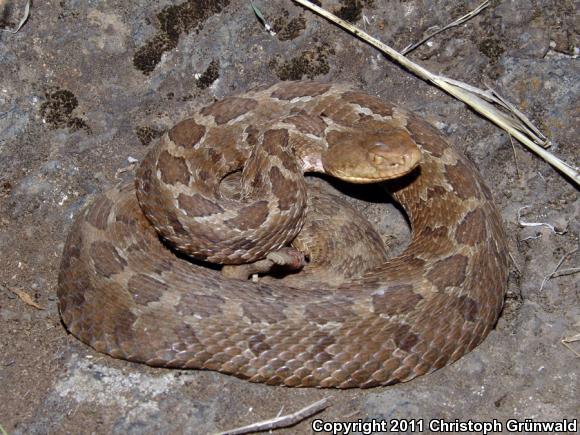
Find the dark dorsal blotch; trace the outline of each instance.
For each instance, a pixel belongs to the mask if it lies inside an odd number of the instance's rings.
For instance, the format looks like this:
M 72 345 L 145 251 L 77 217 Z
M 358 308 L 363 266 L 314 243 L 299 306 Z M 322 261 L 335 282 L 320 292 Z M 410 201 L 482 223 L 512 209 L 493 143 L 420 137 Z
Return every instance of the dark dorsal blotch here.
M 226 223 L 233 227 L 245 230 L 252 228 L 257 228 L 261 226 L 267 218 L 269 213 L 268 204 L 266 201 L 257 201 L 240 209 L 239 215 L 226 221 Z
M 470 211 L 463 219 L 457 227 L 455 234 L 455 238 L 458 243 L 464 244 L 472 246 L 484 240 L 486 228 L 485 223 L 485 214 L 479 207 L 477 209 Z
M 429 280 L 441 291 L 448 287 L 455 287 L 464 282 L 465 278 L 468 261 L 464 255 L 456 254 L 435 263 L 426 275 Z
M 373 309 L 375 313 L 390 315 L 394 315 L 407 312 L 416 307 L 423 299 L 421 295 L 413 291 L 413 287 L 410 285 L 397 285 L 387 289 L 381 294 L 377 294 L 372 296 Z
M 180 122 L 170 129 L 168 133 L 170 139 L 179 146 L 186 148 L 192 148 L 198 143 L 205 133 L 206 127 L 197 123 L 192 119 L 187 119 Z
M 96 269 L 100 274 L 109 278 L 115 274 L 122 272 L 127 265 L 127 261 L 121 256 L 113 244 L 107 241 L 95 241 L 91 246 L 90 253 Z
M 378 98 L 359 91 L 346 91 L 342 96 L 343 99 L 349 103 L 355 104 L 368 109 L 373 113 L 381 116 L 388 117 L 392 116 L 393 112 L 393 105 L 389 104 Z
M 184 185 L 188 185 L 190 180 L 190 173 L 185 160 L 181 157 L 176 157 L 172 155 L 167 151 L 163 151 L 159 157 L 157 164 L 157 168 L 160 172 L 163 182 L 173 185 L 179 183 Z
M 214 117 L 215 122 L 219 125 L 224 124 L 252 110 L 257 107 L 258 103 L 256 100 L 250 98 L 232 97 L 228 97 L 216 102 L 211 105 L 204 108 L 200 111 L 204 115 L 210 115 Z
M 295 98 L 320 96 L 327 92 L 331 86 L 327 84 L 312 82 L 293 82 L 280 87 L 273 92 L 272 91 L 271 97 L 281 100 L 291 100 Z
M 218 204 L 208 199 L 197 193 L 190 195 L 180 193 L 178 197 L 178 205 L 186 212 L 188 216 L 193 216 L 197 217 L 210 216 L 215 214 L 224 212 L 224 209 Z

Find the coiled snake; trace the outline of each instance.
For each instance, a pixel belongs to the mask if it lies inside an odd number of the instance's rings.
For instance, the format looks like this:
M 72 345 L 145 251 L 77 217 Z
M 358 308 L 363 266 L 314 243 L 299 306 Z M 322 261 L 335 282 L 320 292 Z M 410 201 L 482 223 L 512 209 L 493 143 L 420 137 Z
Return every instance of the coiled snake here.
M 76 218 L 66 242 L 59 277 L 58 299 L 62 319 L 71 333 L 98 351 L 115 357 L 155 366 L 217 370 L 256 382 L 294 386 L 339 387 L 369 387 L 406 381 L 450 364 L 479 344 L 493 327 L 502 307 L 508 271 L 506 238 L 490 193 L 472 164 L 445 142 L 436 129 L 410 112 L 346 86 L 307 82 L 286 82 L 213 103 L 169 130 L 147 155 L 136 173 L 136 182 L 123 183 L 93 199 Z M 225 277 L 207 262 L 235 265 L 260 261 L 289 244 L 304 224 L 307 190 L 301 171 L 323 172 L 358 183 L 405 175 L 384 185 L 407 212 L 412 229 L 412 241 L 399 257 L 373 263 L 353 248 L 352 257 L 363 270 L 333 284 L 318 283 L 300 286 L 273 279 L 254 282 Z M 232 193 L 224 180 L 237 172 L 242 192 Z M 168 249 L 167 245 L 199 260 L 191 262 Z M 372 241 L 378 237 L 364 228 L 359 238 Z M 336 214 L 341 215 L 340 202 L 329 201 Z

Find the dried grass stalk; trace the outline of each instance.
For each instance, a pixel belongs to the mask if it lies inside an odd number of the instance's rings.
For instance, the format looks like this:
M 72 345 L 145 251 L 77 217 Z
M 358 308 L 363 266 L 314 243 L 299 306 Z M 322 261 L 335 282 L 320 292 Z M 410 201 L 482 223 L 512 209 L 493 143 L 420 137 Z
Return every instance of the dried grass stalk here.
M 450 28 L 455 27 L 464 23 L 472 18 L 478 14 L 483 10 L 489 6 L 491 0 L 486 0 L 486 1 L 470 12 L 461 17 L 449 24 L 431 33 L 427 36 L 422 39 L 417 43 L 411 44 L 402 50 L 401 54 L 406 55 L 433 37 L 442 32 Z
M 217 434 L 218 435 L 236 435 L 273 430 L 285 427 L 290 427 L 311 416 L 321 411 L 329 406 L 328 399 L 324 398 L 309 405 L 294 413 L 282 416 L 275 417 L 275 418 L 241 427 Z

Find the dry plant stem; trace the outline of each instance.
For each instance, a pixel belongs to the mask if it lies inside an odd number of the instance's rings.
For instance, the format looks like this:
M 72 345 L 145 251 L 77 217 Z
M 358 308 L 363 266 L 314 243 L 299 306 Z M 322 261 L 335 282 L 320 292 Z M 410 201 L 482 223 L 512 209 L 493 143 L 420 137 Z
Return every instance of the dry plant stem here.
M 579 248 L 576 248 L 571 251 L 565 254 L 560 260 L 553 271 L 549 274 L 545 276 L 542 282 L 541 286 L 539 290 L 541 292 L 543 289 L 547 281 L 556 276 L 556 274 L 563 263 L 567 258 L 573 254 L 578 251 Z
M 276 429 L 292 426 L 309 417 L 321 411 L 329 406 L 328 399 L 324 398 L 294 413 L 282 416 L 245 426 L 219 433 L 218 435 L 237 435 Z
M 578 273 L 580 272 L 580 267 L 575 267 L 573 268 L 572 268 L 561 270 L 556 273 L 551 277 L 554 277 L 565 276 L 573 274 Z
M 512 147 L 513 155 L 514 159 L 514 163 L 516 171 L 516 174 L 518 178 L 521 178 L 519 169 L 518 165 L 517 156 L 515 148 L 513 141 L 513 139 L 511 135 L 509 135 L 510 143 Z
M 564 346 L 578 357 L 580 358 L 580 353 L 576 352 L 570 345 L 570 343 L 580 341 L 580 334 L 576 334 L 576 335 L 570 337 L 566 337 L 561 340 L 561 342 Z
M 434 84 L 471 107 L 474 110 L 493 122 L 550 164 L 566 175 L 580 186 L 580 175 L 577 169 L 564 162 L 543 148 L 546 144 L 545 137 L 537 134 L 538 130 L 529 128 L 531 124 L 520 111 L 512 111 L 508 114 L 501 111 L 488 101 L 491 101 L 504 109 L 513 108 L 506 100 L 497 97 L 497 93 L 491 90 L 484 91 L 473 86 L 442 76 L 434 74 L 418 64 L 413 62 L 400 53 L 345 21 L 306 0 L 292 0 L 295 2 L 315 12 L 367 42 L 421 78 Z
M 442 32 L 450 28 L 455 27 L 467 21 L 472 18 L 478 14 L 483 10 L 489 6 L 490 0 L 486 0 L 486 1 L 473 10 L 467 14 L 459 18 L 453 22 L 434 32 L 430 34 L 418 42 L 414 44 L 408 46 L 400 52 L 401 54 L 406 55 L 433 37 Z
M 513 256 L 511 252 L 509 252 L 509 256 L 512 261 L 512 263 L 516 269 L 518 273 L 519 277 L 520 276 L 522 275 L 521 270 L 518 264 Z
M 497 103 L 513 115 L 527 127 L 527 129 L 531 130 L 535 136 L 533 139 L 545 148 L 549 147 L 551 144 L 542 132 L 537 129 L 529 120 L 526 116 L 507 100 L 506 100 L 497 92 L 488 85 L 485 86 L 489 89 L 478 95 L 493 103 Z M 477 91 L 480 91 L 477 87 Z

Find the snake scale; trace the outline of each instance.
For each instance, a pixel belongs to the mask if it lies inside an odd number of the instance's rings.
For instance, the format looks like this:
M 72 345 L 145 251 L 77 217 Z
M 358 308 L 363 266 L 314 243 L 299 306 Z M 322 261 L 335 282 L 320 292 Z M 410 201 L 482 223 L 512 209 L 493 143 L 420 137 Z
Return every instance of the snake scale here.
M 221 100 L 203 108 L 168 131 L 148 153 L 136 173 L 136 182 L 124 182 L 96 197 L 77 215 L 65 245 L 59 277 L 58 298 L 62 319 L 71 333 L 98 351 L 119 358 L 155 366 L 214 370 L 257 382 L 300 387 L 370 387 L 407 381 L 453 362 L 479 344 L 495 324 L 503 304 L 508 268 L 506 237 L 490 193 L 472 163 L 448 145 L 435 128 L 412 113 L 345 85 L 310 82 L 285 82 Z M 384 261 L 335 285 L 292 286 L 283 280 L 263 279 L 256 282 L 225 277 L 215 264 L 240 265 L 257 261 L 291 243 L 303 225 L 308 192 L 301 171 L 323 172 L 358 183 L 403 175 L 382 184 L 407 213 L 412 229 L 411 242 L 399 256 Z M 219 183 L 235 172 L 241 180 L 241 193 L 232 194 Z

